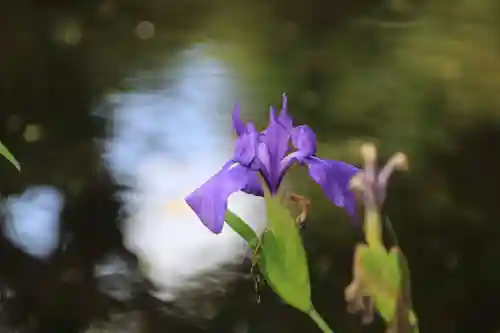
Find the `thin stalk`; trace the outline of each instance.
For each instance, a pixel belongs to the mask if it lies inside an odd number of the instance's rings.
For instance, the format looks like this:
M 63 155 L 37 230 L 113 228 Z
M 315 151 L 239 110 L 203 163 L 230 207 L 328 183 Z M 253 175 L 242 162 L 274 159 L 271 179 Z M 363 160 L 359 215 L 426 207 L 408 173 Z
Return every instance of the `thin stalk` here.
M 322 318 L 314 308 L 312 308 L 308 313 L 309 316 L 324 333 L 335 333 L 330 328 L 328 325 Z

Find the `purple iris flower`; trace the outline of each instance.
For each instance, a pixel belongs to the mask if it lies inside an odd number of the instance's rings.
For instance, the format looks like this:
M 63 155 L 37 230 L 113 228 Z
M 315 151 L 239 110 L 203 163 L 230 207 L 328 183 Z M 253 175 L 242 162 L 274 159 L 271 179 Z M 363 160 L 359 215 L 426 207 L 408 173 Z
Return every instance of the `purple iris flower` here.
M 245 123 L 241 120 L 239 109 L 236 105 L 232 115 L 233 127 L 238 137 L 236 141 L 234 155 L 219 171 L 200 187 L 185 198 L 186 202 L 198 216 L 204 225 L 214 233 L 218 233 L 222 231 L 229 196 L 234 193 L 240 191 L 262 197 L 264 193 L 258 173 L 260 174 L 271 194 L 276 195 L 286 172 L 293 164 L 297 163 L 308 167 L 311 178 L 322 187 L 325 194 L 335 205 L 345 208 L 350 215 L 355 215 L 355 198 L 349 187 L 350 179 L 360 170 L 351 165 L 338 161 L 322 159 L 316 156 L 316 137 L 311 128 L 305 125 L 293 126 L 292 118 L 288 115 L 286 95 L 283 95 L 282 110 L 278 116 L 271 106 L 269 124 L 266 130 L 259 133 L 251 122 Z M 290 138 L 295 151 L 291 152 L 289 144 Z

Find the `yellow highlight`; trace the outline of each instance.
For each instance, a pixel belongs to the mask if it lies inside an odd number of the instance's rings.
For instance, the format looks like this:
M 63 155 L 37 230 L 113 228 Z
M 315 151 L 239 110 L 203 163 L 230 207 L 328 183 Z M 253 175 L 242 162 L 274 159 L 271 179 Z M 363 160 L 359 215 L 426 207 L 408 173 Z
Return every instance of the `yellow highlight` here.
M 193 211 L 191 209 L 185 201 L 183 197 L 182 199 L 178 199 L 167 202 L 166 207 L 165 206 L 166 210 L 169 214 L 174 214 L 178 216 L 188 215 L 188 214 Z

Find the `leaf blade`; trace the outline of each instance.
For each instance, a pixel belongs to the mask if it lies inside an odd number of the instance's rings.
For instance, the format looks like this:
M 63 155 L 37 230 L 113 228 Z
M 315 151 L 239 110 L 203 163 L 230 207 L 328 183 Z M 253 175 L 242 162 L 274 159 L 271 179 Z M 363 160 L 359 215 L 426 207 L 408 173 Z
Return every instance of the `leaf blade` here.
M 397 253 L 393 252 L 389 253 L 382 247 L 367 247 L 362 256 L 362 262 L 365 274 L 366 286 L 371 294 L 376 308 L 386 322 L 390 322 L 395 316 L 397 301 L 401 284 L 401 276 L 399 268 L 399 257 Z
M 312 307 L 309 276 L 307 257 L 297 225 L 289 210 L 281 201 L 278 196 L 266 196 L 267 215 L 269 223 L 269 227 L 263 237 L 261 254 L 262 260 L 262 271 L 266 279 L 275 292 L 286 302 L 290 305 L 306 313 L 310 311 Z
M 22 171 L 20 169 L 20 164 L 17 160 L 13 155 L 1 141 L 0 142 L 0 155 L 3 155 L 18 171 Z
M 245 222 L 238 216 L 229 210 L 227 210 L 225 216 L 225 220 L 228 225 L 237 233 L 248 243 L 249 247 L 255 250 L 258 245 L 259 241 L 258 237 L 254 230 Z

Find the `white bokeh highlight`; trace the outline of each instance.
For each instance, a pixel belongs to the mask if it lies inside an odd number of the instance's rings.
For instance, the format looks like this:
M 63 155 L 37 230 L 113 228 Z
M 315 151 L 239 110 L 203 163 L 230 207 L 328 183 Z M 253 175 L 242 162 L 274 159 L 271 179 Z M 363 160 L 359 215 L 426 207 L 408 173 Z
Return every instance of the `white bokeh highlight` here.
M 59 243 L 59 228 L 60 214 L 63 207 L 64 199 L 60 192 L 54 188 L 49 186 L 36 186 L 28 189 L 19 196 L 9 196 L 5 201 L 5 206 L 7 218 L 3 226 L 3 232 L 6 238 L 12 242 L 17 247 L 36 258 L 41 259 L 48 258 L 56 249 Z
M 123 225 L 126 246 L 140 257 L 145 275 L 162 289 L 158 297 L 167 300 L 174 300 L 179 294 L 192 288 L 203 287 L 203 276 L 208 272 L 221 269 L 223 265 L 241 263 L 248 250 L 243 240 L 226 225 L 222 233 L 215 235 L 208 231 L 184 202 L 184 197 L 214 174 L 232 156 L 233 146 L 231 123 L 232 105 L 237 102 L 236 89 L 229 70 L 221 63 L 206 56 L 204 46 L 196 46 L 180 54 L 178 67 L 154 73 L 154 88 L 145 89 L 140 87 L 148 86 L 146 75 L 139 75 L 130 82 L 137 81 L 137 88 L 133 92 L 110 95 L 108 100 L 114 105 L 113 132 L 107 146 L 107 160 L 116 180 L 133 188 L 122 197 L 126 204 L 128 216 Z M 229 199 L 229 208 L 244 219 L 258 232 L 262 232 L 265 225 L 265 207 L 262 199 L 238 192 Z M 193 285 L 192 281 L 199 281 L 199 285 Z

